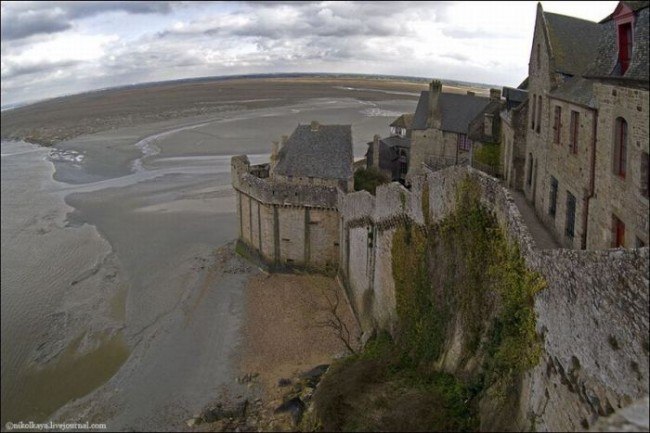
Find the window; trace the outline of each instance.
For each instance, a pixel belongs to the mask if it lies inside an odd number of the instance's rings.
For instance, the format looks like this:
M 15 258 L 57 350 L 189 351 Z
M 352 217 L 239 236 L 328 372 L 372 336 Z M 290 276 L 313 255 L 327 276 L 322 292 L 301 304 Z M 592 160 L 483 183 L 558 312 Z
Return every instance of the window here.
M 538 72 L 541 68 L 540 53 L 540 44 L 538 43 L 536 47 L 536 65 Z
M 627 145 L 627 122 L 622 118 L 620 117 L 616 119 L 615 125 L 614 156 L 614 173 L 624 179 L 626 175 Z
M 613 247 L 616 248 L 625 246 L 625 226 L 623 222 L 619 218 L 612 214 L 613 236 Z
M 552 175 L 551 178 L 551 183 L 549 203 L 549 214 L 554 217 L 556 216 L 557 203 L 558 181 Z
M 631 23 L 626 23 L 618 26 L 618 50 L 619 48 L 618 57 L 621 68 L 621 75 L 625 74 L 629 66 L 630 60 L 632 56 L 632 50 L 633 44 Z
M 554 143 L 558 144 L 560 143 L 561 131 L 561 107 L 559 106 L 555 106 L 554 113 L 554 127 L 553 125 L 554 133 Z
M 535 130 L 536 109 L 537 97 L 537 95 L 533 95 L 532 111 L 531 120 L 531 129 L 534 130 Z
M 567 237 L 572 238 L 574 237 L 575 220 L 576 200 L 574 196 L 567 190 L 566 211 L 566 227 L 565 232 Z
M 460 150 L 462 150 L 469 151 L 471 147 L 472 142 L 470 139 L 469 140 L 465 134 L 458 134 L 458 146 Z
M 536 128 L 536 132 L 540 132 L 541 117 L 542 111 L 542 97 L 540 94 L 538 97 L 537 117 Z
M 572 154 L 577 154 L 578 150 L 578 140 L 579 118 L 579 112 L 571 110 L 571 114 L 570 135 L 570 149 Z
M 532 154 L 529 154 L 528 165 L 528 171 L 527 182 L 528 186 L 531 186 L 532 182 L 533 161 L 533 159 Z
M 643 197 L 648 198 L 650 190 L 650 157 L 647 152 L 643 152 L 641 157 L 640 180 L 640 191 Z

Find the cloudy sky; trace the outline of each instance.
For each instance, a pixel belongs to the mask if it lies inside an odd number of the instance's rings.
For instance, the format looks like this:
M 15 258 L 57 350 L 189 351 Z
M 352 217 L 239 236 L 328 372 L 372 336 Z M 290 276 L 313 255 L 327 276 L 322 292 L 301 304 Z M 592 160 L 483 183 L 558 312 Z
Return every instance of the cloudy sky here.
M 132 83 L 217 75 L 282 72 L 320 72 L 382 74 L 444 78 L 503 85 L 516 85 L 525 77 L 537 2 L 142 2 L 3 2 L 1 8 L 1 96 L 4 105 Z M 596 21 L 612 12 L 618 2 L 542 2 L 544 10 Z

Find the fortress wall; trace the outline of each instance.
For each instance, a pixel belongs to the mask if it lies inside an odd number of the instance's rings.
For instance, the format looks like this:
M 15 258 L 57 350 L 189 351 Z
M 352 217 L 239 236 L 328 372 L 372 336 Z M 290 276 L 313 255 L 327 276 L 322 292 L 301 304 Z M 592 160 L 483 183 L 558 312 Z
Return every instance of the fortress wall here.
M 379 186 L 376 197 L 367 193 L 339 194 L 344 245 L 341 255 L 340 274 L 363 330 L 382 329 L 393 330 L 396 319 L 394 282 L 392 276 L 392 238 L 396 227 L 407 222 L 421 224 L 424 220 L 422 213 L 422 195 L 428 191 L 429 222 L 436 223 L 454 210 L 458 185 L 469 174 L 481 187 L 481 200 L 494 214 L 509 240 L 516 243 L 529 269 L 539 272 L 546 280 L 548 286 L 536 296 L 537 332 L 543 342 L 543 352 L 538 366 L 525 374 L 520 395 L 519 425 L 524 429 L 534 425 L 536 430 L 585 430 L 599 418 L 648 394 L 649 316 L 648 310 L 649 248 L 591 251 L 563 249 L 542 250 L 537 247 L 510 193 L 493 178 L 468 167 L 451 167 L 437 172 L 424 169 L 424 175 L 414 178 L 412 191 L 405 190 L 398 184 Z
M 290 264 L 305 264 L 305 209 L 301 207 L 295 207 L 282 207 L 278 209 L 279 236 L 280 252 L 280 262 Z
M 233 157 L 231 164 L 232 181 L 237 197 L 237 209 L 240 225 L 240 239 L 254 255 L 258 256 L 263 262 L 276 268 L 297 266 L 322 269 L 334 268 L 338 265 L 340 239 L 337 189 L 329 186 L 310 185 L 300 182 L 287 184 L 268 178 L 259 178 L 251 173 L 257 170 L 258 166 L 251 167 L 246 156 Z
M 259 204 L 261 225 L 261 254 L 263 259 L 270 262 L 275 261 L 275 240 L 274 229 L 275 231 L 274 216 L 275 212 L 273 206 L 263 204 Z

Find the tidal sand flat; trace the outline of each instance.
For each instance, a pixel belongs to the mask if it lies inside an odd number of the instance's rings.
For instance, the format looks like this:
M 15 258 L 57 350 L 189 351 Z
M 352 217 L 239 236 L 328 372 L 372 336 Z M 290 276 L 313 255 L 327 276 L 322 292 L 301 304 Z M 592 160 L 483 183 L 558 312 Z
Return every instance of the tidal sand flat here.
M 232 254 L 232 241 L 237 237 L 234 198 L 230 185 L 230 157 L 235 154 L 254 154 L 253 163 L 267 160 L 272 141 L 292 132 L 297 124 L 312 121 L 353 124 L 355 156 L 362 156 L 374 133 L 385 134 L 392 116 L 414 110 L 416 101 L 403 95 L 374 92 L 381 100 L 356 98 L 355 90 L 340 90 L 343 95 L 330 98 L 318 85 L 311 97 L 278 106 L 253 107 L 125 126 L 92 134 L 82 134 L 47 149 L 24 143 L 3 143 L 2 199 L 2 391 L 3 403 L 2 421 L 57 419 L 102 422 L 117 430 L 175 429 L 226 388 L 237 393 L 235 357 L 246 319 L 244 289 L 255 269 Z M 84 371 L 84 386 L 71 389 L 67 374 Z

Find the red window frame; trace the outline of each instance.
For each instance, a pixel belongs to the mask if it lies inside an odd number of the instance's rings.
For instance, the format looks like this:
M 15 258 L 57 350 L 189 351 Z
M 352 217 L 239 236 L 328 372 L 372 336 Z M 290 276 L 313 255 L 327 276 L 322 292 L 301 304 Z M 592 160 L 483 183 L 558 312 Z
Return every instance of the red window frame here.
M 469 151 L 471 147 L 472 141 L 473 140 L 468 139 L 466 135 L 467 134 L 458 134 L 458 148 L 461 150 Z
M 612 214 L 613 228 L 613 248 L 625 247 L 625 225 L 619 218 Z
M 630 61 L 632 56 L 632 48 L 633 44 L 632 35 L 632 23 L 628 22 L 627 23 L 623 23 L 618 26 L 618 36 L 619 50 L 618 54 L 619 60 L 621 67 L 621 75 L 625 74 L 629 66 Z

